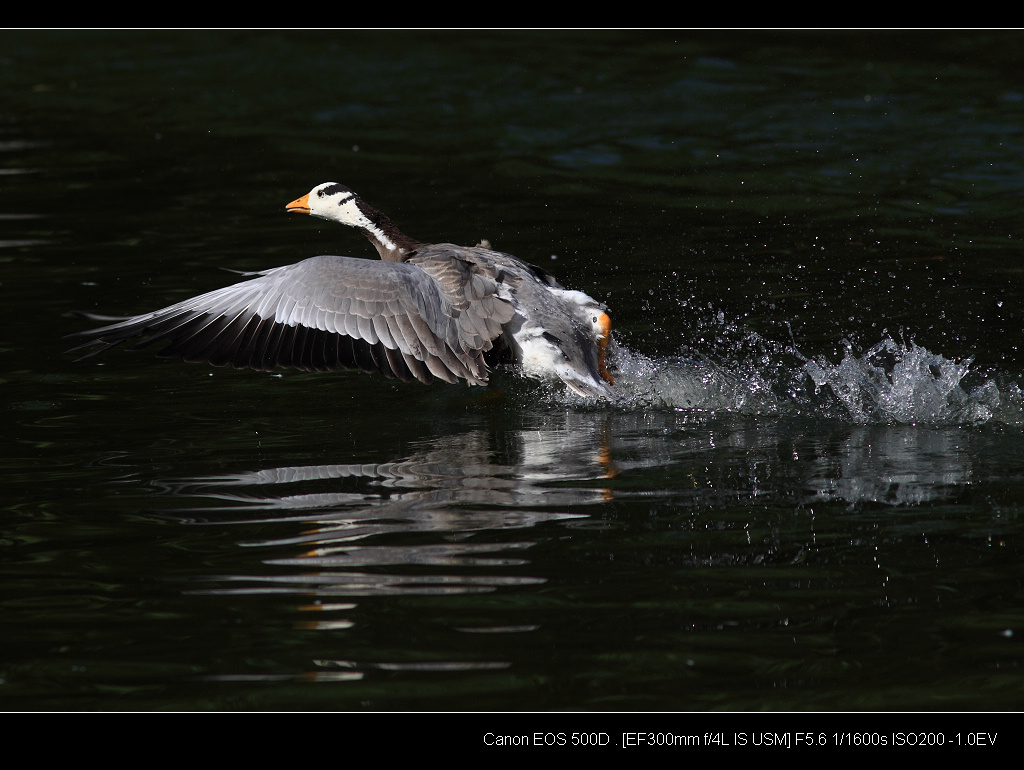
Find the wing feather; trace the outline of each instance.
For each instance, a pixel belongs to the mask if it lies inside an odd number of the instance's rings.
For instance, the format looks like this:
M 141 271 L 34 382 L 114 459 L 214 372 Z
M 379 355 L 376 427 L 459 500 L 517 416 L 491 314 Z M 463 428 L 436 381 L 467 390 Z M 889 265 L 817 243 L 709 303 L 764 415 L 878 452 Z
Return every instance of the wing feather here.
M 472 384 L 487 383 L 484 356 L 515 312 L 510 302 L 499 297 L 495 278 L 489 266 L 434 256 L 397 263 L 323 255 L 259 273 L 255 277 L 163 308 L 72 335 L 86 340 L 75 349 L 88 358 L 123 342 L 135 350 L 163 341 L 161 355 L 264 371 L 284 365 L 301 369 L 356 368 L 406 380 L 417 379 L 428 383 L 433 376 L 451 383 L 463 378 Z

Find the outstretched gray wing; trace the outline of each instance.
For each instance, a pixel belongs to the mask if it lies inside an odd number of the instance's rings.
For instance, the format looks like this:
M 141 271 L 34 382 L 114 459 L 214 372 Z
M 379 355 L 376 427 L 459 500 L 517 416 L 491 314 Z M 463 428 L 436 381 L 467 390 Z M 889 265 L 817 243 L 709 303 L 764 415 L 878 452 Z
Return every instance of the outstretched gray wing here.
M 514 312 L 508 303 L 498 298 L 495 279 L 469 263 L 420 265 L 321 255 L 292 265 L 259 272 L 258 277 L 193 298 L 162 309 L 75 334 L 90 340 L 73 350 L 89 349 L 83 359 L 133 338 L 141 338 L 128 349 L 140 349 L 163 340 L 168 343 L 160 355 L 266 371 L 278 365 L 314 371 L 340 367 L 377 371 L 404 380 L 431 381 L 431 375 L 452 383 L 461 378 L 472 384 L 487 383 L 487 370 L 483 357 Z

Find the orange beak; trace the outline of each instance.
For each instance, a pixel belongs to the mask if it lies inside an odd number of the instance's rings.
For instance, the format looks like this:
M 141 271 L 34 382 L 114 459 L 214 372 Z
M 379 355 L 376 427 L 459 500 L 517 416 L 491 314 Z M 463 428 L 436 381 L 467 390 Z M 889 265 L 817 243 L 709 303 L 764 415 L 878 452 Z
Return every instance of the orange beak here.
M 309 214 L 310 212 L 308 194 L 307 194 L 289 203 L 286 207 L 286 211 L 290 213 L 302 213 Z
M 598 356 L 599 372 L 602 378 L 612 385 L 614 385 L 614 379 L 608 372 L 605 365 L 606 353 L 607 347 L 610 340 L 611 321 L 608 313 L 602 313 L 597 320 L 597 324 L 601 332 L 598 341 Z

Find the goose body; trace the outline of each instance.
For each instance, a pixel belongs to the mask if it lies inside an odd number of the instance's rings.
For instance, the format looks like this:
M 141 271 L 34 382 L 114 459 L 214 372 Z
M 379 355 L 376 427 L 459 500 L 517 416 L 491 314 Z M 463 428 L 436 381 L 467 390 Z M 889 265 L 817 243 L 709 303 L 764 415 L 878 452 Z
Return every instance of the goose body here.
M 383 215 L 342 184 L 324 183 L 285 207 L 288 212 L 309 214 L 358 228 L 376 248 L 381 260 L 319 255 L 290 265 L 250 274 L 252 278 L 143 315 L 120 319 L 105 326 L 75 334 L 89 340 L 74 350 L 89 349 L 84 358 L 136 337 L 132 350 L 166 340 L 162 355 L 215 364 L 266 370 L 281 366 L 310 370 L 356 368 L 406 380 L 487 383 L 490 367 L 507 362 L 518 364 L 526 376 L 560 380 L 579 395 L 610 399 L 612 381 L 603 361 L 610 336 L 610 320 L 603 307 L 585 293 L 565 289 L 548 272 L 499 251 L 444 243 L 424 244 L 405 236 Z

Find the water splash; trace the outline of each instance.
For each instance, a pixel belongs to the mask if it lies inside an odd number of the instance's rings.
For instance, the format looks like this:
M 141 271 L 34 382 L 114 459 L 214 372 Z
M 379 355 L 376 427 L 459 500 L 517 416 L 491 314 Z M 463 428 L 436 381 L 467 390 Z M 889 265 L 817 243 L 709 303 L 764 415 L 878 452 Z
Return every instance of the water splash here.
M 710 360 L 698 360 L 681 357 L 654 359 L 621 347 L 616 352 L 616 386 L 619 405 L 637 407 L 647 405 L 664 406 L 705 412 L 734 411 L 749 413 L 772 413 L 778 410 L 778 403 L 768 384 L 758 372 L 732 372 Z
M 804 368 L 819 393 L 826 388 L 845 406 L 853 422 L 924 423 L 947 424 L 954 423 L 977 424 L 988 422 L 999 408 L 1003 400 L 996 384 L 990 379 L 971 391 L 965 390 L 964 383 L 973 362 L 973 357 L 957 361 L 945 358 L 911 342 L 897 342 L 890 335 L 858 357 L 848 343 L 841 363 L 833 365 L 823 356 L 805 362 Z
M 972 371 L 973 358 L 949 359 L 914 343 L 888 335 L 865 352 L 858 353 L 848 341 L 838 364 L 821 355 L 809 359 L 793 345 L 780 345 L 750 333 L 739 342 L 733 342 L 717 362 L 711 355 L 697 359 L 675 357 L 652 359 L 621 346 L 615 351 L 618 405 L 628 408 L 659 406 L 698 411 L 726 411 L 747 414 L 805 415 L 822 418 L 837 418 L 855 423 L 965 425 L 978 425 L 990 422 L 1024 424 L 1024 392 L 1013 382 L 1000 389 L 995 380 Z

